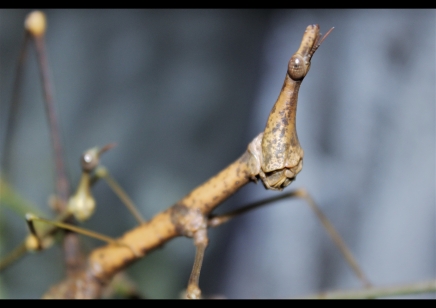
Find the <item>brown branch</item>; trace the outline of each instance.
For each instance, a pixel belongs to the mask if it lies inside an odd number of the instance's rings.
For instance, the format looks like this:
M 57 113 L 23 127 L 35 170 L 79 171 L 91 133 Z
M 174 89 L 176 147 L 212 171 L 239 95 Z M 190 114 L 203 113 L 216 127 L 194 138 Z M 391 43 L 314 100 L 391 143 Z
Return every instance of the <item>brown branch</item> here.
M 58 199 L 59 211 L 61 215 L 67 212 L 67 203 L 70 195 L 69 186 L 69 181 L 66 172 L 63 157 L 63 153 L 59 127 L 57 118 L 52 86 L 50 79 L 49 68 L 45 43 L 46 19 L 45 14 L 39 11 L 33 11 L 26 17 L 25 24 L 25 29 L 30 35 L 34 42 L 39 66 L 42 83 L 46 113 L 47 115 L 52 146 L 54 154 L 55 166 L 55 171 L 56 195 Z M 77 235 L 66 231 L 66 237 L 62 244 L 67 272 L 69 274 L 73 273 L 76 268 L 80 267 L 81 260 L 82 258 L 78 244 Z M 73 220 L 66 220 L 72 224 Z

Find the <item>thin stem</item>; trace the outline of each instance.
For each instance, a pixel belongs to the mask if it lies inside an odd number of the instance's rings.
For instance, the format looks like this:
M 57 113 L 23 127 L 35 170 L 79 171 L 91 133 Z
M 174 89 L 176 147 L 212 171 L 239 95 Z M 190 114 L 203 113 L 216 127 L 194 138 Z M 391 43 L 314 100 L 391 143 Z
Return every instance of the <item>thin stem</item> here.
M 5 269 L 9 267 L 12 264 L 18 259 L 25 255 L 27 251 L 27 248 L 25 242 L 23 242 L 12 251 L 5 257 L 3 257 L 0 261 L 0 273 Z
M 12 99 L 9 112 L 9 117 L 5 119 L 6 123 L 5 132 L 4 151 L 2 159 L 1 168 L 5 173 L 8 170 L 11 145 L 13 138 L 13 130 L 18 112 L 20 104 L 21 81 L 23 73 L 23 69 L 25 61 L 27 56 L 27 52 L 28 44 L 30 40 L 30 34 L 26 31 L 24 37 L 16 70 L 16 73 L 13 85 Z
M 69 195 L 69 185 L 64 166 L 63 157 L 63 153 L 55 109 L 55 105 L 53 97 L 53 92 L 49 76 L 48 62 L 45 49 L 44 36 L 34 36 L 34 38 L 42 82 L 45 101 L 46 112 L 48 117 L 50 135 L 54 152 L 56 171 L 56 188 L 59 198 L 65 203 L 62 205 L 64 208 Z
M 52 86 L 49 76 L 49 68 L 45 46 L 45 41 L 46 19 L 44 14 L 39 11 L 34 11 L 27 16 L 25 23 L 26 29 L 31 35 L 34 40 L 38 62 L 40 69 L 40 74 L 42 82 L 46 112 L 48 119 L 49 129 L 54 156 L 55 164 L 55 178 L 56 194 L 60 201 L 59 208 L 61 213 L 67 211 L 67 204 L 70 193 L 69 183 L 63 160 L 63 153 L 59 127 L 56 115 Z M 79 247 L 69 247 L 69 245 L 77 245 L 78 241 L 67 241 L 71 244 L 64 243 L 63 248 L 65 259 L 70 251 L 79 251 Z M 73 269 L 69 269 L 68 265 L 72 263 L 68 260 L 65 261 L 67 272 L 71 273 Z
M 18 214 L 19 215 L 24 216 L 26 212 L 31 212 L 40 215 L 44 215 L 37 206 L 26 200 L 10 185 L 6 179 L 0 176 L 0 199 L 1 203 Z
M 303 298 L 316 299 L 366 299 L 387 297 L 398 296 L 402 296 L 435 292 L 436 292 L 436 280 L 432 280 L 428 281 L 415 283 L 397 286 L 383 287 L 372 287 L 364 289 L 345 291 L 341 291 L 327 292 L 314 295 Z
M 29 216 L 28 220 L 32 221 L 34 220 L 44 222 L 60 228 L 68 230 L 88 236 L 92 237 L 111 244 L 117 244 L 119 243 L 115 240 L 111 238 L 101 234 L 75 226 L 58 221 L 53 221 L 31 215 L 32 216 Z
M 23 256 L 28 251 L 26 243 L 26 239 L 22 243 L 17 246 L 14 250 L 0 260 L 0 272 L 1 272 L 14 262 Z M 38 239 L 42 241 L 49 236 L 57 232 L 60 229 L 54 226 L 49 227 L 39 231 Z M 61 214 L 55 219 L 58 221 L 64 221 L 69 219 L 73 216 L 69 212 L 65 212 Z
M 96 175 L 101 178 L 105 180 L 106 182 L 120 199 L 132 214 L 138 222 L 139 224 L 143 224 L 147 222 L 146 221 L 137 209 L 133 202 L 121 187 L 110 175 L 106 167 L 99 166 L 97 170 L 96 171 Z

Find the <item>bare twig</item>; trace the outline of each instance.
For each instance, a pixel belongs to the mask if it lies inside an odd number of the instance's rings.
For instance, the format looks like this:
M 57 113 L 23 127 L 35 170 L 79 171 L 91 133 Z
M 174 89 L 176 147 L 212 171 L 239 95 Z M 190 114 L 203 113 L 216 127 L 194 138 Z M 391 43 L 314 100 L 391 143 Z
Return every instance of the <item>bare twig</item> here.
M 45 101 L 46 112 L 48 117 L 50 135 L 54 152 L 56 171 L 56 190 L 59 197 L 64 203 L 63 207 L 66 207 L 66 202 L 69 196 L 69 185 L 65 170 L 63 159 L 63 154 L 60 135 L 59 132 L 59 126 L 57 120 L 53 95 L 52 85 L 50 81 L 48 63 L 45 47 L 44 37 L 46 25 L 46 20 L 44 14 L 38 11 L 30 13 L 26 19 L 25 25 L 27 32 L 29 32 L 34 41 L 36 49 L 42 82 Z
M 5 177 L 5 173 L 8 174 L 9 158 L 11 157 L 10 152 L 12 140 L 13 140 L 12 135 L 21 101 L 20 100 L 21 86 L 22 82 L 23 68 L 27 55 L 27 48 L 30 37 L 29 33 L 26 30 L 24 37 L 17 65 L 16 74 L 13 84 L 12 100 L 10 105 L 9 116 L 6 120 L 5 136 L 4 147 L 4 152 L 1 164 L 2 176 Z
M 11 265 L 19 258 L 20 258 L 28 252 L 27 247 L 25 241 L 24 241 L 16 247 L 6 256 L 1 259 L 0 264 L 0 272 L 7 268 Z
M 427 293 L 436 292 L 436 280 L 431 280 L 429 281 L 421 282 L 410 284 L 396 286 L 384 287 L 371 287 L 363 289 L 354 290 L 346 291 L 342 291 L 326 292 L 302 298 L 315 299 L 366 299 L 397 296 L 402 296 Z

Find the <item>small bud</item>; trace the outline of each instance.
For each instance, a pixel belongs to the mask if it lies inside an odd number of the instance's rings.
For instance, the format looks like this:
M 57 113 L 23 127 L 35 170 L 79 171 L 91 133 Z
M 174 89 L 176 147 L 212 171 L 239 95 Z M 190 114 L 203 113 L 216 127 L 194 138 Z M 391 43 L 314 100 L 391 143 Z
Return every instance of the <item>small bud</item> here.
M 107 168 L 106 168 L 102 166 L 98 166 L 95 171 L 95 175 L 96 173 L 97 177 L 102 178 L 106 177 L 108 174 Z
M 93 148 L 88 150 L 84 153 L 82 154 L 81 159 L 81 163 L 82 171 L 85 172 L 91 172 L 99 163 L 99 149 L 96 147 Z
M 31 252 L 33 252 L 41 250 L 41 246 L 38 239 L 34 235 L 30 234 L 26 239 L 25 242 L 26 249 Z
M 36 216 L 30 213 L 26 213 L 25 216 L 26 220 L 29 221 L 33 220 L 35 217 Z
M 84 221 L 88 219 L 92 215 L 95 210 L 96 203 L 91 193 L 90 188 L 90 177 L 88 173 L 83 173 L 77 190 L 75 194 L 70 197 L 68 204 L 68 208 L 69 212 L 73 214 L 78 221 Z
M 30 32 L 33 36 L 38 37 L 44 35 L 46 27 L 46 18 L 44 13 L 40 11 L 34 11 L 29 14 L 28 15 L 25 21 L 25 29 Z

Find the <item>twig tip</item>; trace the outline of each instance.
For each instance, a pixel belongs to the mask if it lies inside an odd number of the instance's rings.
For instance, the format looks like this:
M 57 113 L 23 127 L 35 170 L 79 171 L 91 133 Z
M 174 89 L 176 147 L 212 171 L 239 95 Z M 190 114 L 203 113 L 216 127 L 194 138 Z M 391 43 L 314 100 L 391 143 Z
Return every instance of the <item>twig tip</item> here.
M 33 220 L 35 217 L 36 216 L 30 213 L 26 213 L 25 216 L 26 220 L 29 221 Z

